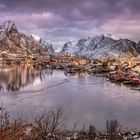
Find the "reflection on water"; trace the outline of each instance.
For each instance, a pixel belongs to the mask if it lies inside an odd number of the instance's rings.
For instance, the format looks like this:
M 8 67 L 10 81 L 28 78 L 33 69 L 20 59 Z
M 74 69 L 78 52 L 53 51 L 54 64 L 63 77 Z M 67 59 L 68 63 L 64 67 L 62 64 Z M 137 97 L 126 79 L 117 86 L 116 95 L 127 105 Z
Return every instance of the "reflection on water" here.
M 0 68 L 0 91 L 17 91 L 24 88 L 29 85 L 33 85 L 39 82 L 43 82 L 42 81 L 45 76 L 53 75 L 53 71 L 52 69 L 48 69 L 44 71 L 41 71 L 36 69 L 32 67 L 28 67 L 26 66 L 22 67 L 16 66 L 12 68 Z M 76 77 L 87 77 L 89 76 L 87 72 L 78 72 L 76 73 L 72 73 L 71 76 Z M 66 77 L 69 75 L 66 71 L 63 72 Z
M 71 76 L 74 77 L 81 77 L 85 78 L 89 76 L 88 72 L 74 72 L 76 73 L 71 73 Z
M 7 68 L 3 69 L 5 68 L 0 69 L 0 91 L 6 91 L 4 90 L 11 91 L 15 91 L 20 90 L 20 89 L 25 87 L 29 84 L 32 84 L 36 79 L 40 79 L 42 82 L 42 76 L 43 76 L 41 72 L 42 71 L 37 70 L 32 67 L 28 67 L 24 66 L 25 67 L 19 67 Z
M 112 120 L 117 119 L 121 123 L 131 128 L 139 128 L 140 124 L 140 114 L 139 110 L 140 106 L 140 92 L 132 90 L 128 87 L 109 82 L 103 77 L 90 76 L 86 73 L 77 73 L 70 75 L 65 72 L 61 71 L 55 71 L 49 70 L 40 71 L 33 68 L 25 67 L 13 67 L 15 68 L 0 69 L 0 80 L 1 90 L 8 91 L 4 93 L 0 90 L 0 103 L 2 102 L 4 106 L 9 111 L 16 117 L 15 113 L 21 112 L 25 112 L 25 117 L 30 118 L 34 115 L 34 116 L 48 108 L 59 105 L 64 105 L 64 110 L 70 114 L 67 123 L 72 129 L 74 123 L 80 121 L 80 125 L 93 123 L 98 127 L 102 128 L 105 124 L 106 120 Z

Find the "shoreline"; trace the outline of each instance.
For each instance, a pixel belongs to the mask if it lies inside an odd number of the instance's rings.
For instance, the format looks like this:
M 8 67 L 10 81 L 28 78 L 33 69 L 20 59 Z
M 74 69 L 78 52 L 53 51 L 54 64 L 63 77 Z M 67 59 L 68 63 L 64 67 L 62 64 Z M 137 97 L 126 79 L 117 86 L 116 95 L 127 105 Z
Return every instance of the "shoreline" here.
M 108 80 L 112 82 L 117 82 L 122 83 L 125 85 L 132 86 L 132 89 L 135 90 L 140 90 L 140 63 L 135 63 L 134 65 L 132 61 L 131 63 L 128 61 L 122 62 L 118 60 L 108 60 L 104 61 L 93 59 L 94 60 L 84 59 L 80 57 L 74 56 L 61 55 L 59 56 L 56 55 L 52 56 L 47 57 L 49 58 L 44 58 L 44 59 L 40 57 L 42 59 L 36 59 L 38 58 L 23 60 L 25 59 L 19 60 L 18 59 L 18 64 L 15 60 L 11 63 L 12 60 L 10 60 L 10 63 L 1 63 L 0 66 L 1 69 L 7 68 L 7 69 L 13 66 L 13 67 L 20 66 L 24 68 L 24 66 L 27 67 L 32 67 L 39 70 L 52 69 L 65 71 L 67 73 L 74 75 L 77 73 L 81 74 L 83 77 L 87 75 L 93 75 L 101 77 L 106 77 L 107 79 Z M 136 85 L 136 89 L 135 87 Z

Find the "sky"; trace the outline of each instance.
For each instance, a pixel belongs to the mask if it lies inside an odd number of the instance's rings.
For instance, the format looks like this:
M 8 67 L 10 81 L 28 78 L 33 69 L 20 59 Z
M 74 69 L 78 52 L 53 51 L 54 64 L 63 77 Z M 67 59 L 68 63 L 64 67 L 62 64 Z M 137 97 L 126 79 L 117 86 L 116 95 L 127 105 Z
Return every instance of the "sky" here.
M 72 40 L 76 40 L 90 36 L 93 36 L 103 34 L 107 35 L 112 33 L 112 37 L 117 39 L 122 38 L 127 38 L 138 42 L 140 39 L 140 0 L 0 0 L 0 24 L 7 20 L 11 20 L 15 22 L 20 32 L 22 32 L 28 35 L 34 34 L 40 36 L 44 40 L 46 40 L 51 43 L 56 47 L 62 47 L 65 42 Z

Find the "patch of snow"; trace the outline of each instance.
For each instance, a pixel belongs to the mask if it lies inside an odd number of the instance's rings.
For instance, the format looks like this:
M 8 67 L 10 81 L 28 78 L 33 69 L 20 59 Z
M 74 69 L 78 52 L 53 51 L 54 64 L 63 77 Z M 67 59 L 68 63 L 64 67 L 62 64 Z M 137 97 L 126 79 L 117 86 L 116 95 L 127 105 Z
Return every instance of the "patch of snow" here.
M 40 42 L 41 38 L 37 35 L 33 34 L 31 36 L 35 41 Z

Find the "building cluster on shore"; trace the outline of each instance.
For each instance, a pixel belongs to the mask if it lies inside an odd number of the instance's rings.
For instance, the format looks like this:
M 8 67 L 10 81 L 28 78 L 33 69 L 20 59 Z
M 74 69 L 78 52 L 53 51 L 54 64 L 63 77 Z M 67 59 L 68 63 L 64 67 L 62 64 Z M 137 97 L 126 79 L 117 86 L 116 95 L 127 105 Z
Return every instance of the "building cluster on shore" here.
M 140 85 L 140 65 L 139 61 L 131 60 L 114 60 L 116 59 L 108 60 L 94 60 L 96 59 L 91 60 L 75 56 L 67 55 L 58 55 L 60 56 L 55 56 L 51 57 L 49 61 L 45 66 L 47 68 L 60 69 L 64 70 L 68 73 L 70 73 L 73 75 L 79 75 L 86 76 L 90 74 L 93 75 L 103 76 L 108 78 L 110 81 L 115 82 L 120 82 L 126 85 Z M 138 88 L 133 88 L 138 90 L 140 89 Z
M 30 65 L 28 66 L 32 65 L 36 68 L 41 69 L 39 70 L 51 68 L 52 69 L 64 70 L 66 72 L 71 74 L 72 75 L 84 76 L 93 75 L 105 77 L 107 77 L 107 79 L 113 82 L 120 82 L 126 85 L 135 85 L 139 86 L 140 84 L 140 62 L 137 60 L 128 60 L 130 59 L 124 60 L 120 60 L 110 59 L 106 60 L 88 59 L 76 56 L 59 54 L 57 55 L 49 55 L 49 57 L 43 57 L 39 59 L 33 58 L 21 58 L 14 61 L 15 60 L 5 60 L 1 61 L 2 64 L 13 65 L 11 64 Z M 136 90 L 140 90 L 140 88 L 138 87 L 134 87 L 131 89 Z

